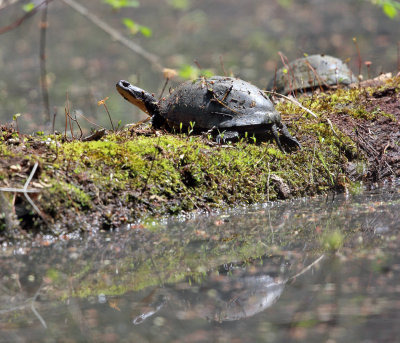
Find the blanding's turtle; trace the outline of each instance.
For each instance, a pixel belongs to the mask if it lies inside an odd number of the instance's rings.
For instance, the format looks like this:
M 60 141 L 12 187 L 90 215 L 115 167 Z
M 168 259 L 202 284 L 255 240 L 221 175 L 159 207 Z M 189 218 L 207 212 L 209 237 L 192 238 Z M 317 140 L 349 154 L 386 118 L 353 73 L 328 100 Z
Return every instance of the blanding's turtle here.
M 229 77 L 215 76 L 208 79 L 202 78 L 192 81 L 185 82 L 180 85 L 168 96 L 157 101 L 153 95 L 123 80 L 119 81 L 116 86 L 119 93 L 128 101 L 137 106 L 143 111 L 152 116 L 152 124 L 155 129 L 163 127 L 171 129 L 188 128 L 193 127 L 198 131 L 212 130 L 220 133 L 217 139 L 232 139 L 244 133 L 261 137 L 269 135 L 267 131 L 271 131 L 279 148 L 283 151 L 278 132 L 279 127 L 282 136 L 289 145 L 301 147 L 297 139 L 291 136 L 286 126 L 281 121 L 280 115 L 271 102 L 260 89 L 249 83 L 239 79 Z
M 339 59 L 328 55 L 312 55 L 307 57 L 296 59 L 283 68 L 279 69 L 276 73 L 276 76 L 270 82 L 268 88 L 277 90 L 275 92 L 286 94 L 297 91 L 304 92 L 320 87 L 325 89 L 334 86 L 342 85 L 347 86 L 352 83 L 357 82 L 356 78 L 346 64 Z

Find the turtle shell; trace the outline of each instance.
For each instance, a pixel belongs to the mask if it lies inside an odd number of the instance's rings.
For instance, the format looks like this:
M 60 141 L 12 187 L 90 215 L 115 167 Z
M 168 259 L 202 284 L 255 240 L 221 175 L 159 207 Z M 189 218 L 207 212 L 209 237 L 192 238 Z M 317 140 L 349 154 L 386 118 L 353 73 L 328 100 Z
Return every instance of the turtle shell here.
M 337 58 L 326 55 L 313 55 L 306 57 L 297 59 L 289 63 L 288 67 L 282 68 L 277 71 L 276 76 L 269 84 L 269 89 L 275 88 L 278 93 L 288 94 L 293 91 L 302 90 L 306 90 L 322 86 L 325 88 L 330 86 L 343 85 L 348 85 L 354 82 L 357 82 L 357 80 L 347 65 Z
M 196 80 L 186 82 L 178 86 L 168 97 L 161 100 L 160 105 L 160 115 L 165 118 L 171 126 L 176 127 L 182 124 L 185 127 L 189 127 L 191 123 L 195 123 L 195 128 L 200 129 L 208 129 L 215 128 L 228 129 L 233 128 L 238 131 L 242 131 L 260 126 L 264 126 L 280 122 L 280 114 L 275 109 L 272 103 L 263 93 L 260 89 L 253 85 L 242 80 L 229 77 L 216 76 L 208 79 L 200 78 Z

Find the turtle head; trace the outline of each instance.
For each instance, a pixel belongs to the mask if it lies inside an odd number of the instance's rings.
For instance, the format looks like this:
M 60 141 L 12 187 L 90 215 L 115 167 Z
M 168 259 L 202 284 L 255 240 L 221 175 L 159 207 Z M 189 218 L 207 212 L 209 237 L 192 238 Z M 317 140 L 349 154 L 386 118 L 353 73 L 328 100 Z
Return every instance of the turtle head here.
M 116 84 L 116 89 L 124 98 L 128 101 L 139 108 L 146 113 L 152 116 L 158 111 L 158 103 L 154 96 L 140 88 L 132 85 L 127 81 L 121 80 Z

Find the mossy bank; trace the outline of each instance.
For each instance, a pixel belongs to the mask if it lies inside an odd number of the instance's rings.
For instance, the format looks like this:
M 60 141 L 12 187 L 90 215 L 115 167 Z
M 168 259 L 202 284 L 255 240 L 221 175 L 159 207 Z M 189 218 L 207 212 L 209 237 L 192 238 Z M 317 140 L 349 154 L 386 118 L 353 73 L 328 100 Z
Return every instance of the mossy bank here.
M 302 104 L 316 114 L 317 119 L 290 102 L 281 102 L 276 106 L 292 134 L 302 143 L 303 149 L 283 154 L 272 140 L 261 142 L 249 136 L 236 143 L 221 145 L 216 144 L 204 136 L 189 135 L 185 132 L 174 134 L 153 130 L 148 127 L 125 130 L 103 136 L 100 140 L 84 142 L 59 135 L 20 135 L 9 127 L 2 127 L 0 133 L 0 188 L 22 188 L 37 161 L 39 166 L 28 186 L 39 191 L 28 195 L 38 209 L 34 210 L 22 192 L 1 192 L 0 235 L 6 237 L 35 232 L 57 234 L 78 230 L 107 229 L 134 222 L 141 218 L 201 210 L 209 211 L 217 208 L 319 194 L 334 191 L 358 191 L 361 180 L 367 183 L 400 176 L 399 127 L 400 112 L 399 83 L 398 76 L 376 88 L 361 88 L 316 94 L 298 99 Z

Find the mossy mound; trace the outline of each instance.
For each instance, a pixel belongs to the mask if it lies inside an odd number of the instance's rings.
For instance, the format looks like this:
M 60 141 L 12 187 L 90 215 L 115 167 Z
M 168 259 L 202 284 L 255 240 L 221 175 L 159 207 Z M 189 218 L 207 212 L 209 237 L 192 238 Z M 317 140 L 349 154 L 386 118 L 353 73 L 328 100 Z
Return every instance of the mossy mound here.
M 360 181 L 372 181 L 400 175 L 398 140 L 397 136 L 400 114 L 392 104 L 399 104 L 399 77 L 378 88 L 362 88 L 317 94 L 300 98 L 301 104 L 317 114 L 317 119 L 290 102 L 280 102 L 277 106 L 290 131 L 303 144 L 303 149 L 284 154 L 278 148 L 273 140 L 262 142 L 246 139 L 234 144 L 218 145 L 201 136 L 155 132 L 150 128 L 138 128 L 107 134 L 99 140 L 86 142 L 68 139 L 62 135 L 36 136 L 19 135 L 11 129 L 3 127 L 0 132 L 0 187 L 15 187 L 22 188 L 36 161 L 40 165 L 29 187 L 41 190 L 37 193 L 31 193 L 31 198 L 40 210 L 40 215 L 34 211 L 20 192 L 15 199 L 4 192 L 1 201 L 9 204 L 9 210 L 0 215 L 0 228 L 2 236 L 8 236 L 18 217 L 18 228 L 61 234 L 74 230 L 109 229 L 148 216 L 160 216 L 198 210 L 207 210 L 240 204 L 246 204 L 319 194 L 331 191 L 351 191 L 359 189 Z M 388 141 L 375 135 L 387 135 Z

